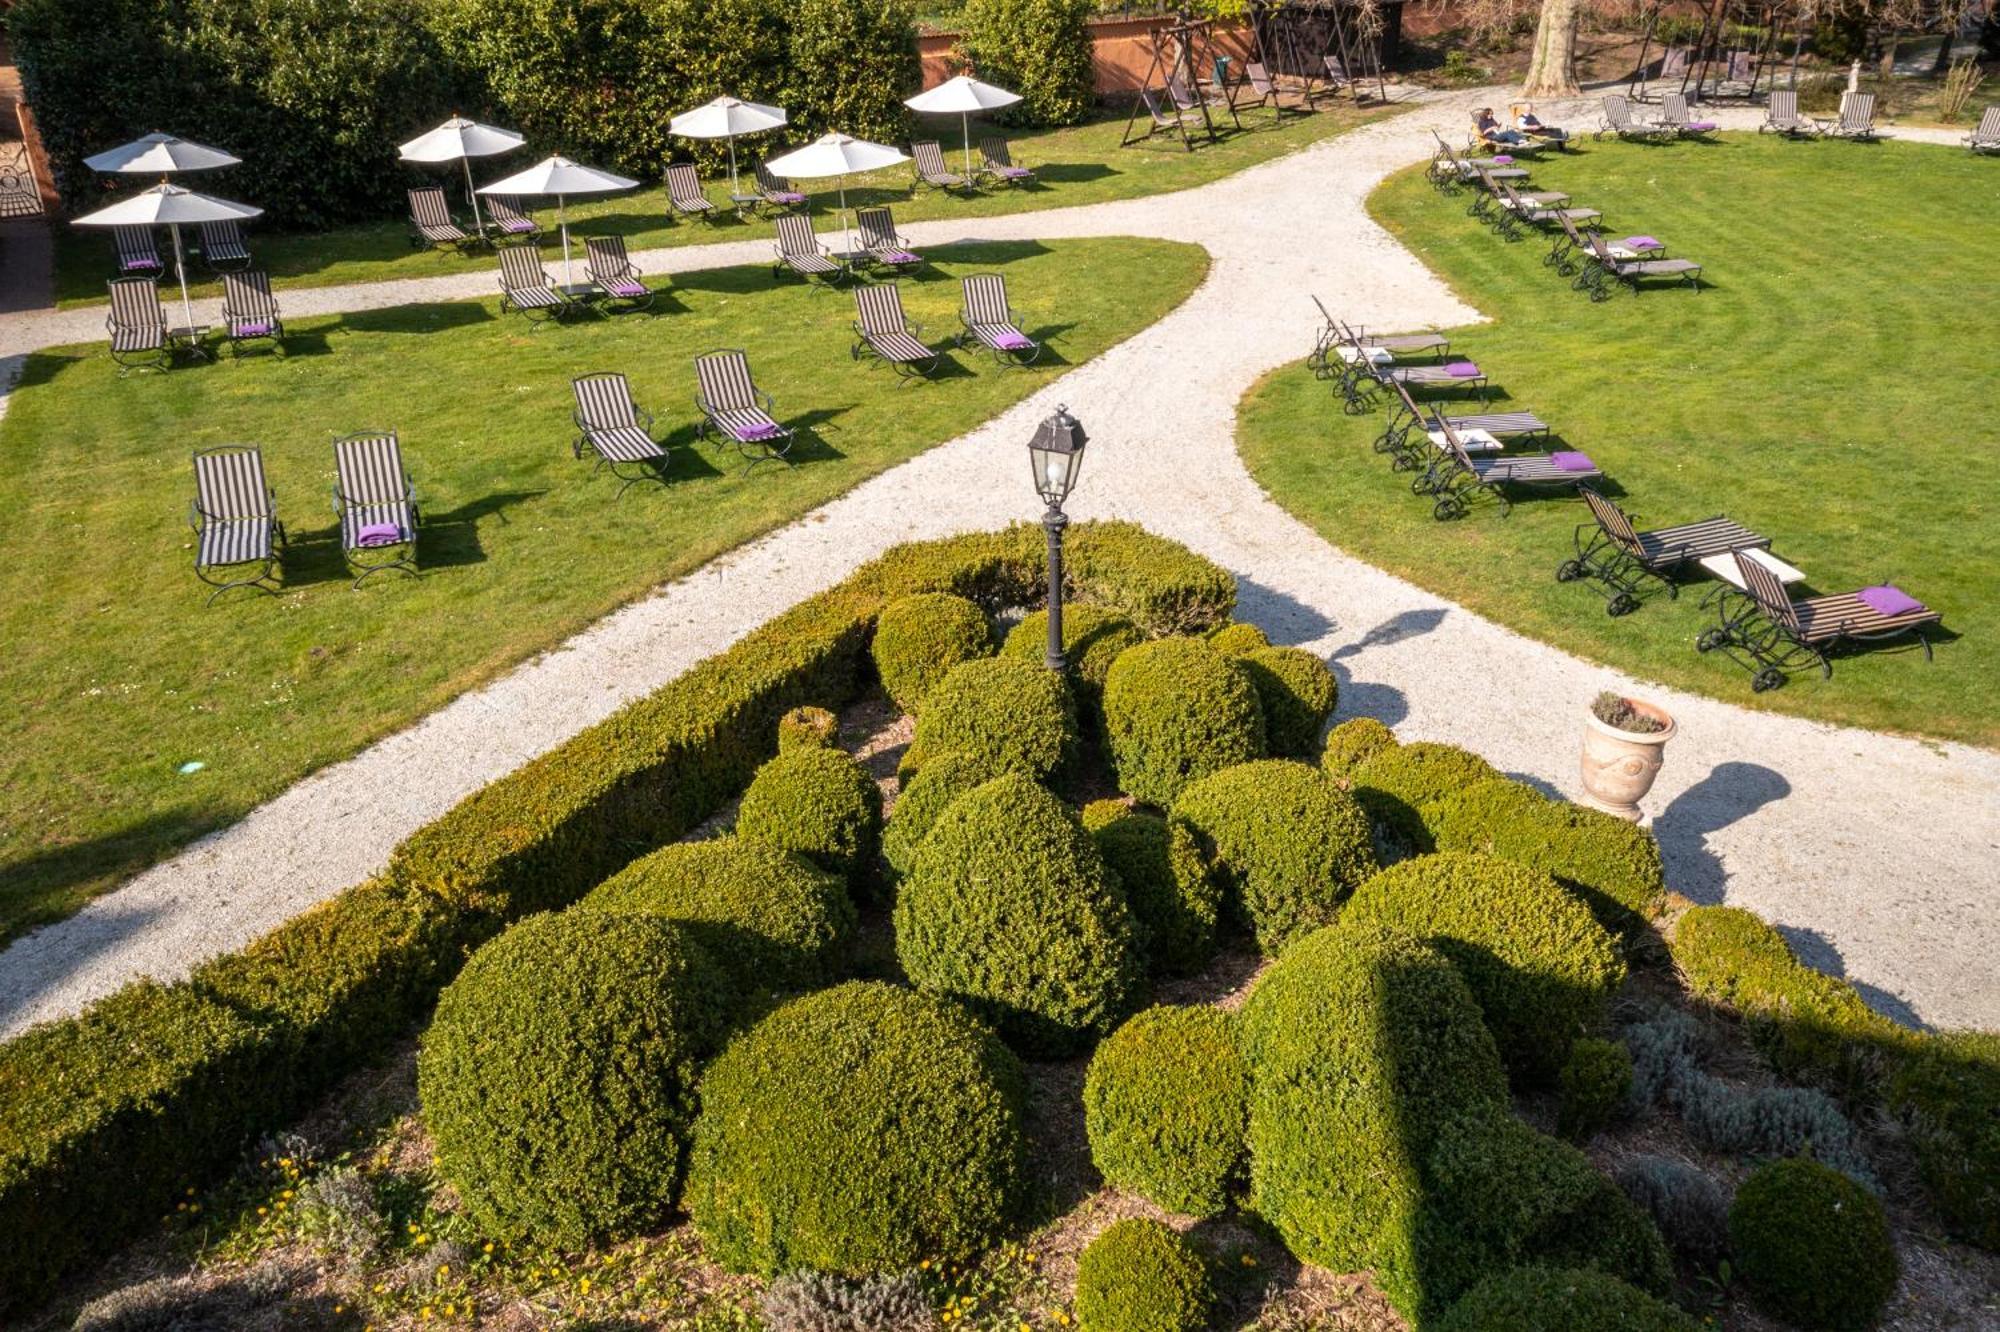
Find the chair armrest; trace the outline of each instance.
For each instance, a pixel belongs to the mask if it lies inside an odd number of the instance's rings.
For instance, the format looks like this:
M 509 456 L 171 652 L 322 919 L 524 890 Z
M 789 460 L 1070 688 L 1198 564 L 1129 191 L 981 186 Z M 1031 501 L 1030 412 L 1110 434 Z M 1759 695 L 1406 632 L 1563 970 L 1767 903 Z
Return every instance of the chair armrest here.
M 774 400 L 767 392 L 753 385 L 752 391 L 755 400 L 766 414 L 771 414 L 774 410 Z
M 905 318 L 905 331 L 912 336 L 921 338 L 923 327 L 921 323 Z
M 197 533 L 203 530 L 205 514 L 200 508 L 199 499 L 189 501 L 188 520 L 192 529 Z
M 642 422 L 645 428 L 650 432 L 655 422 L 655 416 L 650 412 L 634 404 L 634 417 Z

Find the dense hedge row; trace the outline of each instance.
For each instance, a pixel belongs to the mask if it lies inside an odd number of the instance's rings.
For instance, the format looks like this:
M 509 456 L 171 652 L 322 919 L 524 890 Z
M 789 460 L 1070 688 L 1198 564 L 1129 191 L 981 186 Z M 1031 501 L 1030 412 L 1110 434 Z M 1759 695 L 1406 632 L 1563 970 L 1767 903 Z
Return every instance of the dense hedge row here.
M 1095 0 L 967 0 L 959 20 L 961 31 L 957 53 L 981 78 L 1015 90 L 1024 98 L 1011 116 L 1029 125 L 1068 125 L 1081 121 L 1094 100 L 1093 49 L 1087 23 L 1096 14 Z

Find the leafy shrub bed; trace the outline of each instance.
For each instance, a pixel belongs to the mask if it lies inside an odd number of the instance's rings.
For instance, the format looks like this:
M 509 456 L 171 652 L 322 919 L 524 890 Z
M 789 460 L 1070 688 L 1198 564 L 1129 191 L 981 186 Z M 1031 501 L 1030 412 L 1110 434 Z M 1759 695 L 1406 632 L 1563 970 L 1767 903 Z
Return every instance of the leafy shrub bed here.
M 1340 724 L 1328 732 L 1322 748 L 1320 762 L 1323 771 L 1334 777 L 1345 779 L 1364 761 L 1381 750 L 1394 747 L 1399 743 L 1390 728 L 1375 718 L 1359 717 Z
M 1135 1192 L 1172 1211 L 1199 1217 L 1217 1215 L 1227 1206 L 1246 1148 L 1249 1085 L 1247 1071 L 1237 1044 L 1233 1017 L 1215 1008 L 1159 1006 L 1135 1015 L 1100 1046 L 1090 1065 L 1084 1088 L 1085 1120 L 1093 1161 L 1109 1183 Z
M 1155 1220 L 1133 1218 L 1112 1223 L 1088 1245 L 1078 1261 L 1076 1311 L 1080 1332 L 1200 1332 L 1209 1326 L 1215 1296 L 1207 1262 L 1187 1239 Z
M 1898 1280 L 1899 1264 L 1881 1203 L 1870 1192 L 1835 1170 L 1810 1159 L 1800 1158 L 1761 1165 L 1739 1189 L 1729 1214 L 1731 1248 L 1744 1279 L 1758 1303 L 1777 1316 L 1800 1326 L 1837 1332 L 1864 1332 L 1875 1325 Z
M 1323 661 L 1303 649 L 1264 646 L 1247 652 L 1239 657 L 1258 695 L 1265 715 L 1268 752 L 1275 757 L 1311 760 L 1320 749 L 1322 727 L 1335 710 L 1338 692 L 1335 677 Z
M 1500 776 L 1485 759 L 1454 746 L 1427 742 L 1378 747 L 1349 770 L 1355 794 L 1369 814 L 1393 840 L 1414 853 L 1437 850 L 1427 817 L 1428 806 L 1481 781 Z
M 1193 974 L 1207 964 L 1215 953 L 1221 910 L 1221 891 L 1215 877 L 1205 872 L 1187 830 L 1173 827 L 1161 815 L 1111 799 L 1086 805 L 1081 815 L 1108 867 L 1116 874 L 1150 966 L 1157 971 L 1177 975 Z
M 879 615 L 871 653 L 884 690 L 898 709 L 913 716 L 920 714 L 925 696 L 956 665 L 993 654 L 992 630 L 982 609 L 966 598 L 940 593 L 924 593 L 891 601 Z
M 1062 631 L 1065 662 L 1084 726 L 1095 737 L 1103 731 L 1103 688 L 1112 663 L 1120 653 L 1144 640 L 1137 626 L 1124 614 L 1104 607 L 1077 605 L 1064 607 Z M 1047 611 L 1030 612 L 1011 630 L 1000 649 L 1003 657 L 1040 666 L 1046 657 Z
M 1543 1266 L 1520 1267 L 1487 1279 L 1464 1296 L 1438 1324 L 1438 1332 L 1613 1332 L 1697 1332 L 1703 1325 L 1671 1305 L 1600 1272 Z
M 860 888 L 875 880 L 881 833 L 882 795 L 876 783 L 842 751 L 830 747 L 806 746 L 777 754 L 759 769 L 741 801 L 736 828 L 737 836 L 793 852 Z
M 883 838 L 884 857 L 894 876 L 906 875 L 914 864 L 916 854 L 938 818 L 952 802 L 989 781 L 1006 774 L 1010 770 L 1004 762 L 988 754 L 951 750 L 934 755 L 903 785 Z
M 1019 772 L 1038 782 L 1064 783 L 1071 775 L 1080 743 L 1073 695 L 1065 679 L 1041 666 L 1009 658 L 966 662 L 951 670 L 929 693 L 901 767 L 904 774 L 919 773 L 932 756 L 954 752 L 984 759 L 1005 770 Z
M 1107 678 L 1104 699 L 1110 754 L 1121 788 L 1136 799 L 1169 809 L 1186 785 L 1236 764 L 1266 755 L 1265 726 L 1259 697 L 1243 666 L 1197 638 L 1172 637 L 1136 646 L 1117 657 Z

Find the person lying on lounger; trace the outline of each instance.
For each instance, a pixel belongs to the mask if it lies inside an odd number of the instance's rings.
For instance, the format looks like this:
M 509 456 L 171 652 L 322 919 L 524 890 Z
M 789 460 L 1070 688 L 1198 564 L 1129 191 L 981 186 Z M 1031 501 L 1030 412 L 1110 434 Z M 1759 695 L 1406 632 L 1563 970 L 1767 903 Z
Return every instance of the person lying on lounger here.
M 1476 133 L 1481 142 L 1491 146 L 1503 148 L 1522 145 L 1528 142 L 1528 136 L 1520 131 L 1506 128 L 1497 121 L 1491 107 L 1479 109 L 1473 116 Z
M 1550 126 L 1540 120 L 1531 104 L 1522 103 L 1515 106 L 1515 129 L 1532 138 L 1541 138 L 1559 142 L 1568 139 L 1566 131 L 1558 127 Z

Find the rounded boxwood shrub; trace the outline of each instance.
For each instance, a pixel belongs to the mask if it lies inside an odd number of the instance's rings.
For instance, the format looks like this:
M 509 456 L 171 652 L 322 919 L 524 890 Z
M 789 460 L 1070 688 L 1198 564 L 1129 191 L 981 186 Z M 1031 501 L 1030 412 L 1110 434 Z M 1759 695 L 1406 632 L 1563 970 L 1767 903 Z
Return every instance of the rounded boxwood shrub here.
M 588 909 L 656 915 L 683 923 L 703 948 L 746 993 L 774 989 L 804 989 L 827 983 L 838 969 L 856 924 L 856 912 L 844 881 L 798 856 L 764 843 L 733 837 L 669 845 L 635 862 L 593 890 L 579 905 Z
M 880 611 L 871 651 L 884 690 L 900 710 L 915 715 L 920 714 L 927 695 L 952 669 L 964 662 L 991 656 L 994 636 L 985 613 L 974 602 L 945 593 L 923 593 L 891 600 Z
M 1610 1123 L 1626 1104 L 1632 1088 L 1633 1068 L 1631 1057 L 1623 1043 L 1587 1036 L 1574 1043 L 1560 1073 L 1559 1132 L 1578 1141 L 1588 1139 Z
M 1404 861 L 1383 871 L 1358 887 L 1345 910 L 1347 920 L 1378 923 L 1427 939 L 1458 966 L 1479 1003 L 1503 1057 L 1514 1072 L 1529 1081 L 1550 1082 L 1562 1067 L 1576 1038 L 1600 1026 L 1610 994 L 1625 980 L 1625 964 L 1617 943 L 1582 904 L 1546 874 L 1498 858 L 1461 853 L 1442 853 Z
M 1205 638 L 1215 650 L 1227 656 L 1241 657 L 1258 649 L 1270 647 L 1270 642 L 1263 630 L 1253 624 L 1233 621 L 1210 632 Z
M 1457 1301 L 1437 1326 L 1439 1332 L 1698 1332 L 1702 1325 L 1674 1306 L 1603 1273 L 1587 1269 L 1532 1266 L 1517 1268 L 1488 1277 Z
M 740 803 L 736 826 L 737 835 L 798 854 L 857 885 L 871 881 L 880 845 L 882 797 L 878 784 L 843 751 L 811 745 L 783 752 L 760 767 Z
M 1178 637 L 1155 640 L 1127 650 L 1114 662 L 1106 682 L 1104 703 L 1111 758 L 1123 791 L 1160 808 L 1170 807 L 1187 784 L 1231 766 L 1266 754 L 1264 722 L 1258 696 L 1245 668 L 1201 640 Z
M 1087 1246 L 1078 1260 L 1075 1309 L 1080 1332 L 1202 1332 L 1210 1326 L 1215 1296 L 1207 1262 L 1187 1239 L 1155 1219 L 1130 1218 L 1112 1223 Z
M 1215 956 L 1222 898 L 1216 877 L 1204 872 L 1188 830 L 1172 828 L 1162 816 L 1112 799 L 1086 805 L 1082 817 L 1108 867 L 1116 874 L 1149 963 L 1156 971 L 1178 975 L 1193 974 Z
M 1888 1106 L 1909 1125 L 1918 1171 L 1942 1220 L 1959 1238 L 1990 1251 L 2000 1251 L 2000 1031 L 1957 1030 L 1926 1033 L 1912 1039 L 1912 1050 L 1889 1083 Z
M 1329 776 L 1345 779 L 1361 763 L 1381 750 L 1395 747 L 1398 743 L 1392 729 L 1373 717 L 1355 717 L 1334 727 L 1328 732 L 1321 751 L 1320 766 Z
M 1022 774 L 1009 773 L 957 799 L 935 822 L 897 896 L 894 914 L 897 954 L 910 980 L 919 988 L 964 999 L 1023 1051 L 1057 1057 L 1076 1053 L 1112 1029 L 1130 1009 L 1142 979 L 1141 959 L 1130 914 L 1094 843 L 1067 806 Z
M 1008 770 L 991 756 L 953 751 L 934 756 L 902 786 L 883 834 L 883 857 L 897 877 L 908 873 L 918 849 L 936 821 L 952 801 L 1004 773 Z
M 791 709 L 781 716 L 778 725 L 778 748 L 781 753 L 797 747 L 831 747 L 838 730 L 837 717 L 827 709 L 809 706 L 802 706 Z
M 1093 1161 L 1109 1184 L 1140 1194 L 1168 1210 L 1198 1217 L 1214 1216 L 1227 1208 L 1246 1150 L 1249 1083 L 1230 1014 L 1210 1007 L 1158 1006 L 1137 1014 L 1102 1043 L 1092 1059 L 1084 1087 L 1085 1122 Z
M 567 912 L 529 916 L 474 953 L 442 995 L 417 1059 L 418 1090 L 441 1176 L 454 1186 L 481 1231 L 507 1240 L 565 1249 L 624 1238 L 657 1223 L 675 1204 L 694 1110 L 696 1070 L 724 1037 L 727 982 L 684 927 L 655 916 Z
M 950 672 L 930 693 L 901 766 L 904 776 L 919 772 L 931 757 L 954 751 L 983 758 L 1002 770 L 1022 772 L 1038 782 L 1066 781 L 1078 749 L 1079 737 L 1073 693 L 1063 676 L 1034 663 L 994 659 L 963 663 Z
M 1211 877 L 1234 916 L 1252 931 L 1261 950 L 1273 955 L 1295 936 L 1331 922 L 1342 899 L 1377 870 L 1367 818 L 1355 800 L 1310 765 L 1275 758 L 1237 765 L 1188 785 L 1174 804 L 1171 823 L 1188 834 L 1194 853 L 1175 862 L 1180 873 L 1192 871 Z
M 1320 730 L 1337 705 L 1337 683 L 1331 670 L 1316 655 L 1296 647 L 1265 647 L 1246 652 L 1239 657 L 1257 691 L 1265 718 L 1268 753 L 1274 756 L 1310 760 L 1320 751 Z
M 1772 1315 L 1803 1327 L 1838 1332 L 1864 1332 L 1875 1325 L 1898 1282 L 1899 1264 L 1882 1205 L 1871 1192 L 1842 1173 L 1804 1157 L 1769 1162 L 1757 1168 L 1739 1189 L 1729 1214 L 1730 1246 L 1739 1272 L 1756 1302 Z
M 1096 725 L 1101 725 L 1103 687 L 1113 661 L 1125 650 L 1144 641 L 1144 635 L 1130 618 L 1115 610 L 1089 605 L 1065 605 L 1063 613 L 1063 647 L 1069 675 L 1081 712 Z M 1047 633 L 1047 611 L 1030 612 L 1011 630 L 1001 646 L 1001 657 L 1039 666 L 1045 661 Z
M 704 1076 L 686 1194 L 688 1209 L 709 1253 L 729 1270 L 770 1274 L 806 1269 L 858 1276 L 907 1270 L 923 1259 L 963 1259 L 999 1240 L 1019 1215 L 1024 1188 L 1023 1075 L 1017 1060 L 988 1030 L 955 1004 L 881 982 L 852 982 L 792 1000 L 729 1045 Z
M 1473 784 L 1501 776 L 1485 759 L 1454 746 L 1425 741 L 1378 749 L 1350 770 L 1354 792 L 1375 822 L 1391 840 L 1419 853 L 1436 849 L 1425 812 L 1430 805 Z

